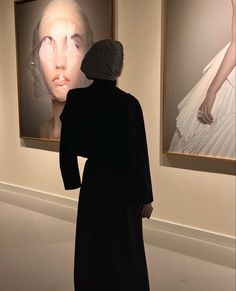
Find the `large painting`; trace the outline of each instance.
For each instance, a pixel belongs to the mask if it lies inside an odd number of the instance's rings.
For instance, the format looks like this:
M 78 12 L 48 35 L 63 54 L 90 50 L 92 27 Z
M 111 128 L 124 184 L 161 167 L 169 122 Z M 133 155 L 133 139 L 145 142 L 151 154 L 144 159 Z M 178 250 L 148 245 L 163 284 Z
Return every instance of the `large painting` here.
M 163 147 L 165 153 L 197 156 L 211 158 L 236 161 L 236 115 L 235 77 L 236 54 L 235 49 L 236 25 L 235 21 L 236 15 L 236 0 L 164 0 L 165 10 L 164 16 L 165 20 L 164 71 L 164 121 L 163 136 L 164 143 Z
M 16 37 L 18 80 L 19 113 L 20 125 L 20 136 L 24 138 L 59 141 L 60 137 L 60 131 L 61 125 L 59 117 L 65 103 L 68 90 L 77 87 L 86 87 L 91 83 L 80 70 L 80 65 L 85 54 L 94 41 L 113 37 L 113 0 L 36 0 L 34 1 L 15 1 L 15 17 Z

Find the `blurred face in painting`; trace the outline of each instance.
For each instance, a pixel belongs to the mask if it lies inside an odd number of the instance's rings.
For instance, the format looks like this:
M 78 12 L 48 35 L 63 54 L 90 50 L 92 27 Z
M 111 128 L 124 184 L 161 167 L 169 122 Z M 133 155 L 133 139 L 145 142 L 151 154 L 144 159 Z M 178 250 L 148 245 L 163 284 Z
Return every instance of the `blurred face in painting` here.
M 88 47 L 84 24 L 76 3 L 71 0 L 52 0 L 44 11 L 43 15 L 40 22 L 38 34 L 39 40 L 39 64 L 42 75 L 47 88 L 53 99 L 59 101 L 65 101 L 68 90 L 77 87 L 83 87 L 86 79 L 80 68 L 81 64 Z

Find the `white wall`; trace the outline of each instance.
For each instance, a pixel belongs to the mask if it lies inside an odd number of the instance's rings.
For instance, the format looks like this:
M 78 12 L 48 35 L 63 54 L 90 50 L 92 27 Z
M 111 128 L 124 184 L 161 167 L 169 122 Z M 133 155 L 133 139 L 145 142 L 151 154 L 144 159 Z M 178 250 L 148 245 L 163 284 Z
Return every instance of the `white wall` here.
M 153 218 L 164 220 L 226 235 L 234 236 L 235 192 L 235 177 L 227 175 L 165 167 L 160 165 L 160 147 L 161 139 L 160 122 L 161 84 L 160 80 L 161 46 L 161 0 L 117 0 L 116 6 L 118 14 L 117 21 L 117 37 L 123 42 L 125 49 L 125 64 L 124 71 L 119 83 L 122 88 L 135 95 L 140 101 L 143 108 L 149 145 L 149 151 L 155 200 Z M 18 109 L 16 71 L 15 36 L 14 19 L 14 0 L 1 0 L 0 19 L 0 146 L 0 182 L 13 184 L 50 194 L 64 196 L 74 199 L 78 197 L 78 190 L 64 191 L 58 165 L 58 153 L 49 151 L 28 148 L 21 145 L 18 126 Z

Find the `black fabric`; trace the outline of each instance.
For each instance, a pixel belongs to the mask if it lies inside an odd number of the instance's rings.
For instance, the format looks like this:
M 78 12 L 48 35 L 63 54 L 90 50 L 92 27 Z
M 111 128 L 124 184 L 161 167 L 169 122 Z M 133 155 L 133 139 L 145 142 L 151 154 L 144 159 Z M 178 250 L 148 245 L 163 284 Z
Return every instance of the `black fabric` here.
M 148 276 L 144 248 L 142 230 L 142 219 L 140 213 L 142 205 L 153 201 L 146 139 L 142 111 L 137 99 L 131 95 L 124 92 L 116 87 L 114 81 L 95 81 L 90 87 L 70 90 L 67 97 L 67 101 L 61 116 L 62 125 L 60 147 L 60 165 L 65 189 L 73 189 L 81 187 L 78 207 L 75 252 L 74 278 L 76 291 L 149 291 Z M 77 163 L 77 156 L 87 157 L 83 175 L 82 184 Z

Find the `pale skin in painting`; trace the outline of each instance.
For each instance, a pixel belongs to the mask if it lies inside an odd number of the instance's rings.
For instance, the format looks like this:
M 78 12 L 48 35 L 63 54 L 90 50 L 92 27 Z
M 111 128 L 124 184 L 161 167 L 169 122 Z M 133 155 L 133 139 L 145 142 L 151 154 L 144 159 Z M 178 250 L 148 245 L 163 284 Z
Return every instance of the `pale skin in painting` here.
M 80 69 L 81 63 L 86 52 L 91 44 L 87 37 L 85 25 L 87 25 L 83 19 L 80 9 L 77 3 L 72 0 L 52 0 L 46 7 L 41 18 L 38 31 L 38 38 L 39 46 L 38 50 L 39 66 L 40 71 L 47 89 L 51 97 L 53 115 L 51 119 L 44 122 L 40 128 L 40 138 L 55 140 L 59 140 L 60 136 L 61 124 L 59 117 L 65 104 L 67 93 L 71 88 L 86 87 L 91 83 L 84 75 Z
M 199 109 L 198 114 L 198 118 L 201 123 L 206 124 L 211 124 L 213 121 L 213 117 L 211 113 L 212 108 L 214 104 L 218 90 L 220 89 L 230 72 L 232 71 L 236 64 L 236 0 L 231 0 L 232 6 L 232 36 L 230 46 L 229 46 L 222 62 L 215 76 L 208 89 L 207 94 Z

